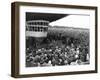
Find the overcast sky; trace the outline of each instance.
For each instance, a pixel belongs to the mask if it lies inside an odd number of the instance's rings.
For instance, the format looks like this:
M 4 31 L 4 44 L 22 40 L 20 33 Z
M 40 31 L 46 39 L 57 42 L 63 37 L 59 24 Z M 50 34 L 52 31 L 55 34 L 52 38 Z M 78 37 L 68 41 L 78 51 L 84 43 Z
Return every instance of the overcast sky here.
M 50 23 L 49 25 L 54 26 L 64 26 L 67 27 L 65 26 L 69 27 L 82 28 L 89 28 L 90 26 L 90 16 L 84 15 L 70 15 L 65 17 Z

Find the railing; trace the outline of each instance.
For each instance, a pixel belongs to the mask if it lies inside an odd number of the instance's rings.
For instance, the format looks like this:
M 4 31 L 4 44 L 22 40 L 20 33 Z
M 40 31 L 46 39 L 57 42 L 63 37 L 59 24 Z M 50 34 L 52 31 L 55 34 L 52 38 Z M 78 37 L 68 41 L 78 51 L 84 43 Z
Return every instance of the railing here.
M 48 31 L 48 25 L 49 27 L 48 23 L 49 25 L 49 21 L 41 20 L 30 20 L 32 21 L 27 21 L 26 26 L 26 31 L 31 31 L 40 32 L 44 32 Z
M 40 32 L 44 32 L 48 31 L 48 26 L 46 27 L 41 26 L 41 27 L 29 26 L 27 26 L 26 31 L 31 31 Z

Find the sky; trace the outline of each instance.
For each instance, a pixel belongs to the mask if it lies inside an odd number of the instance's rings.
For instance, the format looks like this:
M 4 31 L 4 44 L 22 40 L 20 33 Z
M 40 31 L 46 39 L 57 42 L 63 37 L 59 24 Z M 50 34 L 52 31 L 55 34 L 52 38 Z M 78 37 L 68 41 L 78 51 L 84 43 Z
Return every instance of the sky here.
M 48 25 L 55 26 L 63 26 L 68 27 L 81 28 L 89 28 L 90 26 L 90 16 L 88 15 L 70 15 L 68 16 L 67 16 L 58 20 L 52 22 Z

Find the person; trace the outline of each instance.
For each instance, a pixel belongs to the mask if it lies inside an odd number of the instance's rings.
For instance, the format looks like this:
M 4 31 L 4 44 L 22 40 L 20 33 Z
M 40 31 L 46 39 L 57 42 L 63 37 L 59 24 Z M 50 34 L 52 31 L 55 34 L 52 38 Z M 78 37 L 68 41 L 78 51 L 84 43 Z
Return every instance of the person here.
M 45 56 L 46 55 L 42 52 L 40 56 L 40 65 L 42 65 L 45 61 L 44 62 Z
M 37 65 L 38 67 L 40 64 L 40 56 L 38 55 L 36 55 L 33 60 L 33 63 Z
M 54 54 L 52 57 L 51 63 L 53 67 L 54 66 L 59 65 L 59 61 L 60 63 L 59 58 L 57 54 Z
M 64 61 L 66 60 L 64 52 L 62 52 L 59 57 L 61 59 L 60 64 L 61 65 L 65 65 Z
M 80 53 L 80 58 L 82 62 L 86 62 L 86 58 L 87 54 L 86 53 L 85 48 L 83 48 L 81 54 Z
M 79 55 L 80 53 L 79 48 L 76 48 L 75 53 L 75 58 L 78 59 L 79 59 Z

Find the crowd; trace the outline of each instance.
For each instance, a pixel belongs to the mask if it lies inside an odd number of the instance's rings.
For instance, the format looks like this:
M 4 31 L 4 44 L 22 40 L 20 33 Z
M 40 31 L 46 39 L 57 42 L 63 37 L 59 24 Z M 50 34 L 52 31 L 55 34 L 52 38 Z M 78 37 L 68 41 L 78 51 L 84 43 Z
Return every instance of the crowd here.
M 28 37 L 26 40 L 26 67 L 44 66 L 53 66 L 68 65 L 74 65 L 89 64 L 90 57 L 89 50 L 89 35 L 83 34 L 81 33 L 77 38 L 63 35 L 60 33 L 58 34 L 54 34 L 56 35 L 52 34 L 52 35 L 48 34 L 47 38 L 43 39 L 37 39 Z
M 30 67 L 41 66 L 53 66 L 68 65 L 81 65 L 83 63 L 89 63 L 89 54 L 87 48 L 88 50 L 88 47 L 82 48 L 79 46 L 75 47 L 74 44 L 71 44 L 71 46 L 68 45 L 59 47 L 60 46 L 58 46 L 47 48 L 33 49 L 28 47 L 26 50 L 26 67 Z

